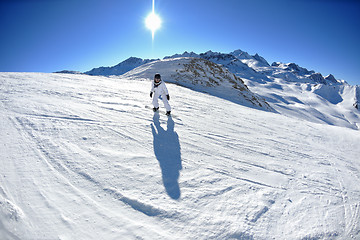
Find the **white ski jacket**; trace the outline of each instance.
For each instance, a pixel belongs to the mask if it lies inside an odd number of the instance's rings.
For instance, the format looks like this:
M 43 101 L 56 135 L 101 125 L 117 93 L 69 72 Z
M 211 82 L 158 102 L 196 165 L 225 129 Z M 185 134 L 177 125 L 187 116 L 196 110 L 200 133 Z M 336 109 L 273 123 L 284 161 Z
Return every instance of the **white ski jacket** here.
M 152 80 L 152 85 L 151 92 L 155 93 L 155 95 L 160 96 L 164 95 L 168 95 L 169 94 L 166 86 L 164 81 L 160 81 L 162 82 L 160 84 L 156 86 L 154 82 L 154 80 Z

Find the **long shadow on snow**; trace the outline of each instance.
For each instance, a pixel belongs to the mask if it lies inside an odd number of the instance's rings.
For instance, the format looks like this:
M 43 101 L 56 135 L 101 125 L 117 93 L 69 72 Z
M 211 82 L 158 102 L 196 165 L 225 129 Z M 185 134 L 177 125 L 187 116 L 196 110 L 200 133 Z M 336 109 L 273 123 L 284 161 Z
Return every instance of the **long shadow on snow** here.
M 180 172 L 182 168 L 181 157 L 181 149 L 178 134 L 174 131 L 174 127 L 175 123 L 171 117 L 168 117 L 167 126 L 166 132 L 160 125 L 159 117 L 160 119 L 159 113 L 155 113 L 153 119 L 153 123 L 151 126 L 153 137 L 153 142 L 154 152 L 156 157 L 159 162 L 162 174 L 162 178 L 165 189 L 168 195 L 173 199 L 179 199 L 181 194 L 179 185 L 178 180 Z

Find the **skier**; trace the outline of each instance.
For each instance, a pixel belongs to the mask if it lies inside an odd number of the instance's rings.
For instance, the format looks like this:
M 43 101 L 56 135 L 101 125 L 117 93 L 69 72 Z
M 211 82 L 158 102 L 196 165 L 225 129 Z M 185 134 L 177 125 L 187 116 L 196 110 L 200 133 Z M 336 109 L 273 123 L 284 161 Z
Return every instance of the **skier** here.
M 153 110 L 154 112 L 158 111 L 159 107 L 158 98 L 162 99 L 163 102 L 166 109 L 166 115 L 169 116 L 171 112 L 171 108 L 168 101 L 170 100 L 170 97 L 167 88 L 165 84 L 166 83 L 161 80 L 161 75 L 158 73 L 156 73 L 152 82 L 152 86 L 150 94 L 150 97 L 153 97 L 153 99 L 152 103 L 154 107 Z

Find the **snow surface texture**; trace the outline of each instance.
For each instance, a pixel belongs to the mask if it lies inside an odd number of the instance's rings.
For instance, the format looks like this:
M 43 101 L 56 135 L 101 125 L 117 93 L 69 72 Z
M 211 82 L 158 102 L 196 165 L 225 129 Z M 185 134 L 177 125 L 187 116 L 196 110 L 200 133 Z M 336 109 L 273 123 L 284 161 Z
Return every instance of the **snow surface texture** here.
M 138 79 L 95 77 L 83 75 L 23 73 L 0 73 L 0 239 L 360 239 L 360 151 L 358 146 L 360 135 L 358 130 L 294 119 L 273 112 L 257 110 L 217 97 L 172 84 L 167 85 L 171 95 L 171 103 L 176 117 L 170 118 L 152 113 L 147 107 L 151 101 L 149 97 L 150 81 Z

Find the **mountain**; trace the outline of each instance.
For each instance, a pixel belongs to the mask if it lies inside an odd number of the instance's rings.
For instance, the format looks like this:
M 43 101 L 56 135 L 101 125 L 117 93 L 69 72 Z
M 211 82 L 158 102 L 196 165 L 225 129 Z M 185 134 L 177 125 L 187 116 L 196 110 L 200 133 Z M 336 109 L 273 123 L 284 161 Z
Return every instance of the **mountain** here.
M 340 82 L 341 84 L 341 81 L 336 80 L 334 76 L 331 74 L 329 74 L 329 75 L 325 77 L 325 81 L 326 80 L 331 83 L 336 84 L 338 84 Z
M 209 51 L 204 53 L 198 54 L 186 51 L 182 54 L 175 54 L 171 56 L 167 56 L 163 58 L 165 60 L 171 58 L 188 57 L 205 59 L 213 62 L 217 64 L 220 64 L 229 69 L 229 71 L 240 77 L 251 77 L 253 81 L 258 81 L 262 82 L 266 81 L 270 81 L 269 78 L 274 77 L 279 77 L 291 82 L 295 82 L 330 85 L 339 84 L 344 84 L 343 81 L 335 79 L 335 77 L 331 74 L 325 78 L 319 73 L 316 73 L 312 70 L 310 71 L 305 68 L 301 67 L 294 63 L 287 63 L 275 62 L 270 65 L 265 59 L 258 54 L 253 55 L 241 50 L 236 50 L 230 53 L 222 53 Z M 84 73 L 90 75 L 100 75 L 104 76 L 117 75 L 121 75 L 137 67 L 150 62 L 155 61 L 155 59 L 146 59 L 144 60 L 140 58 L 130 57 L 130 58 L 112 67 L 102 67 L 96 68 Z
M 185 52 L 182 54 L 176 54 L 172 56 L 168 56 L 163 59 L 182 57 L 187 57 L 202 58 L 223 66 L 236 75 L 240 77 L 251 77 L 255 81 L 260 81 L 262 82 L 270 80 L 263 74 L 258 72 L 248 65 L 250 63 L 254 66 L 261 66 L 268 65 L 265 59 L 256 54 L 255 56 L 251 56 L 247 53 L 240 50 L 238 50 L 228 54 L 209 51 L 205 53 L 202 53 L 198 55 L 192 52 L 191 53 Z
M 330 74 L 325 77 L 320 73 L 302 67 L 294 63 L 287 63 L 275 62 L 270 65 L 265 59 L 258 54 L 253 55 L 241 50 L 236 50 L 229 53 L 222 53 L 209 51 L 204 53 L 198 54 L 191 52 L 164 57 L 162 67 L 166 69 L 165 63 L 170 64 L 170 61 L 164 61 L 169 59 L 184 58 L 190 58 L 194 59 L 192 65 L 196 65 L 203 69 L 184 78 L 185 83 L 189 83 L 189 78 L 194 78 L 204 71 L 211 71 L 202 73 L 202 80 L 193 81 L 201 84 L 194 89 L 204 91 L 203 87 L 200 88 L 202 82 L 212 82 L 211 74 L 214 74 L 210 68 L 205 68 L 201 67 L 204 60 L 220 65 L 231 73 L 240 78 L 248 90 L 255 94 L 257 100 L 262 106 L 265 101 L 269 104 L 271 109 L 281 114 L 292 117 L 314 122 L 347 127 L 355 129 L 360 128 L 360 119 L 358 90 L 358 86 L 351 86 L 343 80 L 339 80 Z M 118 71 L 119 75 L 129 69 L 133 70 L 131 74 L 137 71 L 135 68 L 145 65 L 146 60 L 136 59 L 133 61 L 126 61 L 118 65 L 127 65 L 126 70 Z M 235 100 L 233 96 L 226 97 L 227 93 L 225 91 L 219 92 L 218 88 L 214 87 L 206 90 L 207 92 L 225 99 Z M 166 81 L 175 82 L 181 85 L 181 77 L 176 79 L 169 75 Z M 176 72 L 177 66 L 173 65 L 173 72 Z M 161 73 L 163 69 L 157 67 L 157 71 Z M 155 60 L 149 60 L 149 64 Z M 148 75 L 148 79 L 154 76 Z M 232 96 L 235 93 L 231 91 Z
M 359 109 L 360 105 L 360 86 L 355 86 L 355 92 L 354 96 L 355 94 L 353 106 L 357 109 Z
M 53 73 L 58 73 L 73 74 L 84 74 L 79 71 L 65 70 L 61 70 L 63 71 L 58 71 Z
M 336 80 L 334 76 L 330 74 L 328 78 L 324 78 L 320 73 L 316 73 L 312 70 L 310 71 L 305 68 L 303 68 L 294 63 L 287 63 L 275 62 L 270 66 L 268 62 L 262 57 L 256 53 L 253 56 L 242 50 L 236 50 L 230 53 L 222 53 L 209 51 L 204 53 L 198 54 L 186 51 L 182 54 L 175 54 L 171 56 L 167 56 L 163 58 L 165 60 L 170 58 L 189 57 L 206 59 L 215 63 L 220 64 L 229 69 L 229 71 L 240 77 L 251 77 L 253 81 L 270 81 L 269 78 L 274 77 L 280 77 L 288 81 L 295 82 L 310 83 L 317 84 L 317 83 L 329 85 L 338 84 L 344 84 L 344 81 Z M 95 68 L 85 73 L 85 74 L 92 75 L 108 76 L 113 75 L 121 75 L 137 67 L 150 62 L 155 61 L 155 59 L 146 59 L 144 60 L 140 58 L 130 57 L 130 58 L 112 67 L 103 67 Z
M 229 71 L 240 77 L 249 77 L 256 81 L 264 82 L 270 80 L 263 74 L 259 73 L 247 64 L 251 63 L 254 64 L 258 61 L 247 53 L 241 54 L 239 52 L 240 50 L 229 54 L 215 53 L 210 51 L 204 54 L 200 54 L 200 57 L 206 59 L 215 63 L 220 64 L 229 69 Z M 244 61 L 245 54 L 248 58 Z
M 94 76 L 98 75 L 105 76 L 117 75 L 121 75 L 137 67 L 152 61 L 155 61 L 155 59 L 144 59 L 133 57 L 131 57 L 126 60 L 112 67 L 105 67 L 93 68 L 92 70 L 85 72 L 84 73 L 88 75 L 92 75 Z
M 190 52 L 190 53 L 186 51 L 182 54 L 175 54 L 171 56 L 167 56 L 163 58 L 165 60 L 171 58 L 187 57 L 200 58 L 200 55 L 193 52 Z
M 273 111 L 269 104 L 263 99 L 250 91 L 241 79 L 224 67 L 204 58 L 182 57 L 176 58 L 167 58 L 163 60 L 154 61 L 140 66 L 128 72 L 122 76 L 126 78 L 139 78 L 152 79 L 155 73 L 161 73 L 162 77 L 166 82 L 173 83 L 193 89 L 197 91 L 203 92 L 247 106 L 268 111 Z
M 300 76 L 303 75 L 310 75 L 315 73 L 314 71 L 310 71 L 305 68 L 303 68 L 294 63 L 289 63 L 285 64 L 280 62 L 275 62 L 270 66 L 275 67 L 276 67 L 284 70 L 295 74 Z
M 246 52 L 245 52 L 241 50 L 236 50 L 230 53 L 230 54 L 241 60 L 248 65 L 248 66 L 252 68 L 257 67 L 268 67 L 270 66 L 268 62 L 262 57 L 256 53 L 254 56 L 252 56 Z
M 310 71 L 305 68 L 301 67 L 294 63 L 287 63 L 275 62 L 270 66 L 268 62 L 264 58 L 257 54 L 253 55 L 253 56 L 241 50 L 236 50 L 228 54 L 209 51 L 208 52 L 199 54 L 184 52 L 184 54 L 176 54 L 172 56 L 165 57 L 164 59 L 179 57 L 193 57 L 206 59 L 215 63 L 220 64 L 227 68 L 231 72 L 240 77 L 250 78 L 253 81 L 263 83 L 272 81 L 271 79 L 275 77 L 278 78 L 282 78 L 290 82 L 296 82 L 316 84 L 334 85 L 335 84 L 344 84 L 344 81 L 336 80 L 334 76 L 330 74 L 328 78 L 324 78 L 320 73 L 316 73 L 312 70 Z
M 261 96 L 279 113 L 293 118 L 306 120 L 312 122 L 345 127 L 353 129 L 360 129 L 360 111 L 356 108 L 358 101 L 355 97 L 359 91 L 359 87 L 355 86 L 336 84 L 338 85 L 313 84 L 307 83 L 289 82 L 281 78 L 274 78 L 273 82 L 269 82 L 264 84 L 257 84 L 246 78 L 242 78 L 251 91 Z

